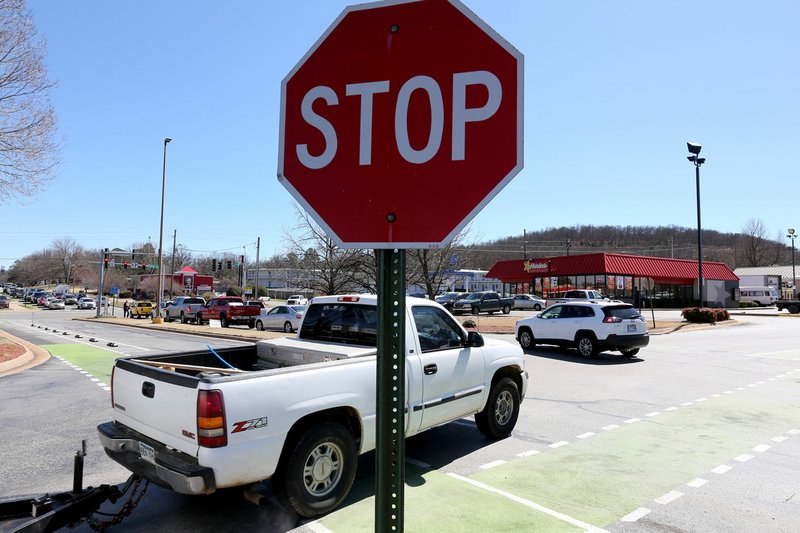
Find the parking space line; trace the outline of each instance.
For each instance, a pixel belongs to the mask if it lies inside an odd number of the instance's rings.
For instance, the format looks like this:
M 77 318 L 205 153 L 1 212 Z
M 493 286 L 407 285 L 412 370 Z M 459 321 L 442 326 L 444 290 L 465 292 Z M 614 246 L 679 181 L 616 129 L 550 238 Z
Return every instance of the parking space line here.
M 548 446 L 551 448 L 557 448 L 565 446 L 569 444 L 569 442 L 567 441 L 558 441 L 560 442 L 553 443 Z
M 623 421 L 623 423 L 628 424 L 637 423 L 635 422 L 639 422 L 642 420 L 639 418 L 633 418 Z
M 620 427 L 620 426 L 616 424 L 612 424 L 610 425 L 604 426 L 600 429 L 602 429 L 605 431 L 609 431 Z
M 517 457 L 523 458 L 538 454 L 541 453 L 537 450 L 530 450 L 516 454 Z
M 724 474 L 731 470 L 732 470 L 732 466 L 722 464 L 712 469 L 711 468 L 711 472 L 718 474 Z
M 587 432 L 577 436 L 578 439 L 583 439 L 588 438 L 596 434 L 592 432 Z
M 484 470 L 487 470 L 506 463 L 506 461 L 502 460 L 497 460 L 481 465 L 478 467 Z
M 446 475 L 464 482 L 492 493 L 497 494 L 516 502 L 560 520 L 581 528 L 590 532 L 605 532 L 606 530 L 548 508 L 534 502 L 514 495 L 490 486 L 481 482 L 451 472 Z
M 752 451 L 761 452 L 765 452 L 771 448 L 771 446 L 766 444 L 761 444 L 759 445 L 754 447 Z
M 754 458 L 754 456 L 749 454 L 743 454 L 734 458 L 735 461 L 740 462 L 746 462 Z
M 681 491 L 673 490 L 660 497 L 653 500 L 655 502 L 664 505 L 666 505 L 678 499 L 684 495 Z
M 687 483 L 686 485 L 694 488 L 698 488 L 708 483 L 708 480 L 701 478 L 695 478 L 695 479 Z

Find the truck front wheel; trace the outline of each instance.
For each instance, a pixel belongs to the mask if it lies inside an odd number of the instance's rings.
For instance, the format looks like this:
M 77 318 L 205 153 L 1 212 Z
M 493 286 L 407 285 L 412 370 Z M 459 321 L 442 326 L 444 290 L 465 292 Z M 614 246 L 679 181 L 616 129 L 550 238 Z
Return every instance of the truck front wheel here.
M 482 411 L 474 415 L 475 421 L 479 431 L 488 437 L 495 439 L 500 439 L 508 437 L 515 426 L 519 414 L 520 400 L 519 389 L 513 379 L 507 377 L 501 379 L 492 387 L 487 404 Z
M 335 509 L 348 494 L 355 478 L 357 462 L 356 445 L 352 435 L 341 425 L 333 422 L 326 422 L 310 429 L 300 439 L 294 447 L 279 477 L 281 486 L 275 487 L 280 498 L 299 515 L 308 518 L 316 517 Z

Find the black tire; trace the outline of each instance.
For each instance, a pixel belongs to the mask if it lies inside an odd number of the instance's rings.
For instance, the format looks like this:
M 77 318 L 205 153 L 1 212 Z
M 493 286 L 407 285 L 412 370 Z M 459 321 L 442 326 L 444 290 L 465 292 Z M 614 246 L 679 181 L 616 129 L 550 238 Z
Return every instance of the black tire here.
M 263 324 L 261 320 L 257 320 L 255 324 L 256 329 L 259 331 L 264 331 L 265 329 Z
M 520 402 L 519 389 L 513 379 L 505 377 L 499 380 L 492 388 L 485 408 L 480 412 L 474 415 L 475 421 L 479 431 L 490 438 L 501 439 L 509 437 L 514 428 L 519 414 Z
M 518 341 L 523 349 L 527 349 L 535 347 L 536 344 L 534 336 L 531 330 L 526 327 L 522 327 L 519 332 L 519 337 Z
M 542 308 L 540 304 L 535 304 L 534 306 L 534 310 L 536 311 L 540 311 Z
M 509 305 L 505 305 L 502 309 L 503 314 L 507 314 L 506 315 L 510 313 L 511 309 Z
M 255 321 L 254 319 L 250 319 L 247 324 L 249 329 L 253 329 L 255 326 Z
M 204 323 L 201 312 L 196 315 L 196 324 L 199 325 L 204 325 Z
M 180 314 L 180 321 L 182 324 L 186 324 L 188 321 L 184 312 L 182 311 Z
M 633 348 L 635 349 L 621 350 L 620 349 L 621 354 L 626 357 L 630 357 L 630 358 L 634 357 L 638 354 L 640 349 L 638 348 Z
M 283 327 L 283 331 L 286 333 L 293 333 L 294 329 L 292 325 L 289 321 L 286 321 Z
M 576 343 L 576 346 L 579 354 L 585 357 L 593 357 L 597 355 L 599 351 L 596 339 L 591 335 L 585 333 L 578 336 Z
M 331 422 L 325 422 L 305 432 L 294 446 L 278 476 L 279 486 L 274 487 L 280 499 L 302 517 L 311 518 L 330 512 L 337 507 L 348 494 L 355 478 L 358 457 L 354 438 L 342 425 Z
M 221 313 L 219 317 L 221 327 L 225 328 L 229 327 L 230 324 L 225 314 Z
M 800 307 L 799 309 L 797 305 L 790 305 L 787 309 L 790 314 L 796 314 L 800 313 Z
M 471 313 L 474 315 L 478 315 L 480 311 L 479 307 L 476 306 L 471 309 Z

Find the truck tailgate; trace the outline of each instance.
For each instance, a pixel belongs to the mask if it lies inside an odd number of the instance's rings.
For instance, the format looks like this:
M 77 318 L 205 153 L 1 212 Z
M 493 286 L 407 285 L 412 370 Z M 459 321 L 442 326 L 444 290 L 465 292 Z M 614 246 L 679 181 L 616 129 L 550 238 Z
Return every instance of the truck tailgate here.
M 115 416 L 117 421 L 166 445 L 195 457 L 198 449 L 196 438 L 197 428 L 196 416 L 198 387 L 200 382 L 198 378 L 130 362 L 123 359 L 117 361 L 113 381 L 113 393 Z

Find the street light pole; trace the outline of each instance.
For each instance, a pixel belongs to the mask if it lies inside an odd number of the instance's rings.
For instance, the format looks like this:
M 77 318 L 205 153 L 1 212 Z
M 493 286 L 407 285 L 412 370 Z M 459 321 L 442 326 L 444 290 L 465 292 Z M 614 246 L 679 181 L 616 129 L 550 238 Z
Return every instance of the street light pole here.
M 163 235 L 164 213 L 165 182 L 166 168 L 166 158 L 167 144 L 173 139 L 165 137 L 164 141 L 163 156 L 162 179 L 161 209 L 160 216 L 159 248 L 158 249 L 158 291 L 156 299 L 156 315 L 152 320 L 153 323 L 162 323 L 161 310 L 161 302 L 163 294 Z
M 697 231 L 698 253 L 698 273 L 699 303 L 701 308 L 704 304 L 704 283 L 702 271 L 702 249 L 701 226 L 700 181 L 700 166 L 705 163 L 705 158 L 700 158 L 699 154 L 701 150 L 701 145 L 695 143 L 687 142 L 688 151 L 693 155 L 686 157 L 690 162 L 694 164 L 696 172 L 697 217 Z
M 793 272 L 792 281 L 792 287 L 793 297 L 796 297 L 797 293 L 796 288 L 796 283 L 795 260 L 795 239 L 797 236 L 794 228 L 789 228 L 788 231 L 787 237 L 791 239 L 792 251 L 792 274 Z

